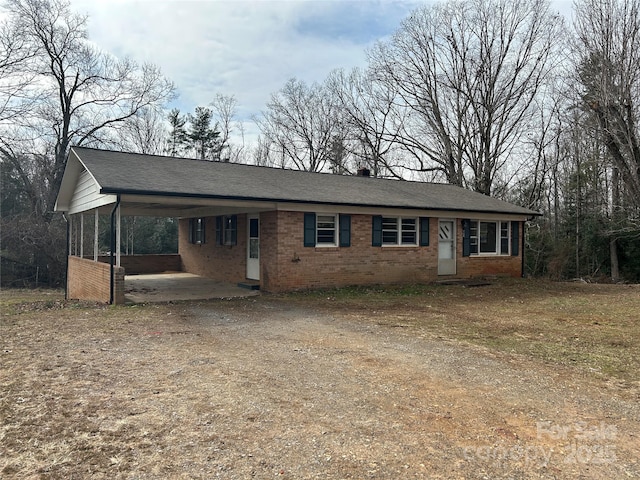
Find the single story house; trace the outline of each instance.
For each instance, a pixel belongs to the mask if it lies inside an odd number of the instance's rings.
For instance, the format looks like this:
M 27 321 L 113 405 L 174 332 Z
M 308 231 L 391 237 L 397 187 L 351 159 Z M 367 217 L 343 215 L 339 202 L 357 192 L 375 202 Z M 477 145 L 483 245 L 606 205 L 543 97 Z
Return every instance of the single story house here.
M 538 212 L 451 185 L 372 178 L 363 173 L 353 176 L 309 172 L 75 147 L 70 151 L 55 209 L 64 213 L 69 223 L 69 243 L 67 293 L 69 298 L 84 298 L 120 303 L 124 300 L 124 274 L 177 270 L 234 283 L 250 280 L 269 293 L 300 289 L 351 285 L 429 282 L 444 278 L 464 278 L 487 275 L 522 276 L 524 223 Z M 127 259 L 120 251 L 120 217 L 145 215 L 179 218 L 179 255 Z M 110 216 L 112 247 L 109 256 L 99 257 L 97 245 L 99 215 Z M 96 215 L 93 256 L 84 255 L 85 217 Z

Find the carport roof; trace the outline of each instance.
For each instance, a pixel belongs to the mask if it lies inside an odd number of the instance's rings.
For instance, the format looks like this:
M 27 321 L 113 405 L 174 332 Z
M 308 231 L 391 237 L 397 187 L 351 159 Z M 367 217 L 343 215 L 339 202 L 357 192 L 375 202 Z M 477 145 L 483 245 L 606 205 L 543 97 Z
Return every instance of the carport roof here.
M 333 205 L 440 210 L 525 215 L 538 215 L 535 211 L 458 187 L 453 185 L 307 172 L 292 170 L 161 156 L 137 154 L 80 147 L 72 147 L 59 195 L 56 210 L 64 210 L 70 203 L 76 187 L 78 162 L 91 174 L 101 195 L 126 195 L 280 202 Z M 75 172 L 69 173 L 72 156 L 76 164 Z

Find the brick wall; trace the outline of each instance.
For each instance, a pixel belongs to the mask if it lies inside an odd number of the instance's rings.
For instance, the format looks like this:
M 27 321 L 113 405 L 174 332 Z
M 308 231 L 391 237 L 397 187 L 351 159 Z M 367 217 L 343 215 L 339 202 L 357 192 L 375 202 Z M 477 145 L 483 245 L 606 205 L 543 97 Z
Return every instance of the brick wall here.
M 492 275 L 520 277 L 522 273 L 522 244 L 519 245 L 519 256 L 494 255 L 462 257 L 463 235 L 462 220 L 457 220 L 457 277 L 465 278 Z M 519 238 L 522 239 L 522 222 L 519 222 Z
M 179 254 L 150 254 L 148 255 L 121 255 L 120 261 L 121 265 L 125 270 L 127 274 L 151 274 L 172 271 L 181 271 L 181 260 Z M 99 256 L 98 261 L 105 263 L 110 263 L 110 256 Z
M 87 300 L 108 303 L 110 300 L 110 266 L 108 263 L 94 262 L 93 260 L 85 259 L 69 255 L 68 260 L 67 287 L 67 295 L 69 299 Z M 115 279 L 114 304 L 124 304 L 124 275 L 125 271 L 123 267 L 114 267 Z
M 304 213 L 278 211 L 262 215 L 262 290 L 277 292 L 305 288 L 311 288 L 365 284 L 428 282 L 437 278 L 437 247 L 433 241 L 437 234 L 437 224 L 432 220 L 430 224 L 430 233 L 431 245 L 426 247 L 372 247 L 371 242 L 371 215 L 351 215 L 351 247 L 303 247 L 303 225 Z M 272 252 L 276 252 L 276 261 Z
M 372 224 L 371 215 L 351 215 L 351 247 L 303 247 L 304 212 L 270 211 L 260 213 L 261 274 L 261 290 L 271 292 L 361 284 L 422 283 L 437 280 L 438 242 L 438 218 L 430 218 L 430 245 L 425 247 L 375 247 L 371 246 Z M 246 215 L 238 215 L 237 246 L 219 246 L 215 244 L 215 218 L 207 218 L 205 222 L 206 243 L 202 245 L 189 244 L 188 220 L 180 220 L 179 252 L 184 271 L 224 281 L 238 282 L 246 279 Z M 462 257 L 462 231 L 461 220 L 457 220 L 457 277 L 469 277 L 487 275 L 500 275 L 521 276 L 521 256 Z
M 218 280 L 236 283 L 246 279 L 246 215 L 237 215 L 237 245 L 232 246 L 216 245 L 216 232 L 215 217 L 205 217 L 205 244 L 189 244 L 189 219 L 181 219 L 179 223 L 179 243 L 178 250 L 181 261 L 182 271 Z

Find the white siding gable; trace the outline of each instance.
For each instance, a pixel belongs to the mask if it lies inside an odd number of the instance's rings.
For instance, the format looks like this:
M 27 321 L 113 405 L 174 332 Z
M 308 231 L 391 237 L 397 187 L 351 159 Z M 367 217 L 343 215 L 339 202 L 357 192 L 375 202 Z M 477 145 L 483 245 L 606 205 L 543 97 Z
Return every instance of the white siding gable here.
M 79 176 L 70 202 L 69 209 L 70 214 L 78 213 L 88 211 L 115 202 L 117 198 L 113 195 L 99 194 L 99 186 L 91 174 L 84 168 Z

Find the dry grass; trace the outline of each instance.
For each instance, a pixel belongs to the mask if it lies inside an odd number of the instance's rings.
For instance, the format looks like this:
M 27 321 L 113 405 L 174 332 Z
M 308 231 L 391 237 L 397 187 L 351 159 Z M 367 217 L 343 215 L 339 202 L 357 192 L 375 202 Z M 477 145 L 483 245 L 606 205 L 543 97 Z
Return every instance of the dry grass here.
M 636 478 L 640 475 L 639 410 L 639 287 L 501 280 L 486 287 L 422 286 L 347 289 L 233 300 L 119 307 L 63 301 L 61 292 L 1 291 L 0 301 L 0 479 L 21 479 L 310 478 L 334 479 L 357 478 L 546 478 Z M 582 448 L 613 447 L 605 462 L 566 463 L 576 438 L 541 438 L 535 427 L 541 419 L 563 427 L 607 425 L 616 428 L 616 434 L 604 441 L 577 440 Z M 533 457 L 482 457 L 477 452 L 501 453 L 528 451 Z M 546 451 L 552 460 L 544 464 L 537 452 Z
M 437 337 L 456 339 L 509 353 L 523 355 L 557 365 L 574 366 L 607 378 L 614 377 L 621 381 L 638 384 L 640 368 L 640 285 L 613 285 L 527 280 L 497 279 L 487 286 L 470 287 L 447 285 L 417 285 L 393 287 L 361 287 L 319 291 L 290 295 L 291 300 L 311 306 L 322 299 L 323 308 L 367 317 L 430 333 Z

